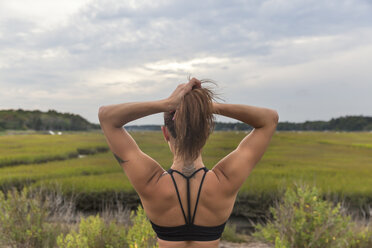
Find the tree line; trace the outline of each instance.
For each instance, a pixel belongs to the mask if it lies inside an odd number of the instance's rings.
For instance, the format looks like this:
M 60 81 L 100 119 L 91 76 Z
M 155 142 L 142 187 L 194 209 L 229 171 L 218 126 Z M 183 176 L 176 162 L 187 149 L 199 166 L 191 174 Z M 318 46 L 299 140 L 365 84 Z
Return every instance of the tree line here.
M 21 110 L 23 109 L 11 110 L 0 110 L 0 131 L 9 129 L 14 130 L 26 130 L 30 129 L 37 130 L 59 130 L 64 131 L 72 130 L 80 131 L 95 129 L 100 129 L 100 125 L 98 124 L 91 123 L 79 115 L 68 113 L 60 113 L 54 110 L 51 110 L 44 112 L 37 110 L 31 111 Z M 372 117 L 364 116 L 344 116 L 346 117 L 333 118 L 329 121 L 306 121 L 301 123 L 287 122 L 279 122 L 277 128 L 278 131 L 372 131 Z M 251 126 L 241 122 L 230 123 L 216 122 L 215 125 L 214 130 L 219 131 L 248 131 L 253 129 Z M 129 131 L 144 130 L 155 131 L 159 131 L 161 125 L 126 125 L 125 128 Z
M 344 116 L 346 117 L 333 118 L 329 121 L 308 121 L 300 123 L 288 122 L 279 122 L 276 130 L 281 131 L 372 131 L 372 117 L 358 116 Z M 248 131 L 253 129 L 253 127 L 247 124 L 240 122 L 231 123 L 215 122 L 214 130 L 219 131 Z M 160 125 L 129 125 L 124 127 L 129 131 L 141 130 L 160 130 Z
M 302 123 L 282 122 L 278 122 L 277 130 L 292 130 L 315 131 L 372 131 L 372 117 L 362 116 L 344 116 L 346 117 L 333 118 L 329 121 L 307 121 Z
M 83 130 L 100 129 L 100 125 L 91 123 L 82 117 L 78 115 L 69 113 L 59 113 L 55 110 L 51 110 L 44 112 L 38 110 L 30 111 L 20 109 L 16 110 L 9 109 L 11 110 L 0 110 L 0 131 L 9 129 L 14 130 L 26 130 L 30 129 L 35 130 L 59 130 L 63 131 L 74 130 Z

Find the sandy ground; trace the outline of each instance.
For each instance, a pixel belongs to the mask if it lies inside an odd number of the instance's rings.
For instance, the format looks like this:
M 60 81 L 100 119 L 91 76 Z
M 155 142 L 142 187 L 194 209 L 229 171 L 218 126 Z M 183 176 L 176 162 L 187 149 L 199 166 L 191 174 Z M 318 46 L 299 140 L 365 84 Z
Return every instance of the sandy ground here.
M 275 246 L 270 246 L 266 244 L 258 242 L 254 242 L 240 243 L 234 243 L 223 241 L 221 241 L 220 244 L 219 248 L 272 248 Z
M 225 240 L 220 241 L 220 243 L 219 248 L 274 248 L 274 246 L 260 242 L 252 238 L 251 236 L 247 235 L 239 235 L 247 242 L 241 243 L 236 243 L 224 241 Z

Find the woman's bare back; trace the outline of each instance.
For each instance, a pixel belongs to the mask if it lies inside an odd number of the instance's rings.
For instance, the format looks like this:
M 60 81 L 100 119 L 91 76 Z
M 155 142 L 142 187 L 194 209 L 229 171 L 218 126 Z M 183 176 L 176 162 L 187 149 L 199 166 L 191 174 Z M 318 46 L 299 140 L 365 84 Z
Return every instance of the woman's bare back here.
M 203 226 L 217 226 L 226 222 L 232 211 L 236 196 L 227 197 L 220 193 L 224 191 L 219 190 L 222 186 L 213 170 L 207 170 L 204 181 L 200 192 L 200 196 L 194 218 L 193 224 Z M 160 178 L 157 185 L 158 189 L 156 195 L 157 201 L 151 200 L 147 201 L 141 199 L 147 215 L 151 221 L 160 226 L 178 226 L 186 224 L 173 182 L 169 173 L 165 172 Z M 159 244 L 160 248 L 167 247 L 218 247 L 219 240 L 209 241 L 168 241 L 159 239 Z M 197 172 L 190 180 L 190 207 L 191 217 L 193 216 L 197 195 L 201 181 L 203 172 Z M 173 173 L 174 178 L 177 185 L 181 200 L 182 205 L 187 218 L 188 218 L 187 190 L 186 185 L 186 179 L 177 173 Z

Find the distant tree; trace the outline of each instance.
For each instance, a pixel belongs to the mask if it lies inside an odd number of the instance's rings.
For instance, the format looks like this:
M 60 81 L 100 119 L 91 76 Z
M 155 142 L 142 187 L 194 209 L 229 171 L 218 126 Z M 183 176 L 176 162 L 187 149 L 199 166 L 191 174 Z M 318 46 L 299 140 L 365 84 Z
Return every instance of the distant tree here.
M 78 115 L 71 114 L 67 113 L 59 113 L 54 110 L 50 110 L 46 112 L 42 112 L 38 110 L 31 111 L 27 111 L 20 109 L 15 110 L 9 109 L 11 110 L 0 110 L 0 130 L 12 129 L 19 130 L 23 129 L 46 130 L 78 130 L 99 129 L 101 125 L 90 123 L 85 119 Z

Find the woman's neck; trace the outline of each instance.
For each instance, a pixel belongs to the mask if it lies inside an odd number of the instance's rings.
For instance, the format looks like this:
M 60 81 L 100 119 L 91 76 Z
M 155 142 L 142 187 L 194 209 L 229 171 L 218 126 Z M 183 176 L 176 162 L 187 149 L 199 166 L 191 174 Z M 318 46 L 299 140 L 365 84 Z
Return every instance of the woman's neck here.
M 174 155 L 173 162 L 171 169 L 173 169 L 181 172 L 185 175 L 188 176 L 190 175 L 198 169 L 204 167 L 205 167 L 203 163 L 201 155 L 199 155 L 199 156 L 196 160 L 192 161 L 186 162 L 175 156 Z

